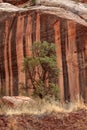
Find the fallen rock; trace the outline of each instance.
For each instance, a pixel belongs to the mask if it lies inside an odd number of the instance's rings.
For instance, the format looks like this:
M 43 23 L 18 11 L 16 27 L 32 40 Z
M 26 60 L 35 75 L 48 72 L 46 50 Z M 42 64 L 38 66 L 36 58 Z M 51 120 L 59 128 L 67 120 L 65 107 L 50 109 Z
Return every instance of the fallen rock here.
M 22 96 L 5 96 L 1 98 L 1 102 L 5 105 L 6 105 L 10 107 L 16 107 L 20 105 L 20 106 L 26 104 L 34 104 L 35 101 L 32 99 L 28 97 Z

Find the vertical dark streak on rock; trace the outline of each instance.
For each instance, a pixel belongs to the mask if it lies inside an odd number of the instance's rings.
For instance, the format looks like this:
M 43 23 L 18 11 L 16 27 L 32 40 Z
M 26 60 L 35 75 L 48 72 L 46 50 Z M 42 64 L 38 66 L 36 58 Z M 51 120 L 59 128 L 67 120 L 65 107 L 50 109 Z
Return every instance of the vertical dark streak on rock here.
M 17 17 L 14 17 L 13 21 L 14 19 L 14 22 L 12 26 L 12 31 L 11 44 L 11 58 L 12 62 L 11 60 L 12 64 L 12 70 L 13 84 L 13 95 L 16 95 L 14 96 L 18 95 L 18 72 L 17 59 L 16 46 L 17 42 L 16 44 L 16 38 L 17 24 Z
M 84 46 L 85 42 L 83 37 L 85 32 L 84 31 L 83 27 L 79 25 L 77 25 L 76 28 L 76 39 L 77 49 L 78 57 L 79 71 L 79 75 L 80 89 L 80 94 L 85 100 L 85 90 L 87 77 L 86 76 L 85 60 L 85 44 Z
M 9 42 L 10 38 L 9 40 L 10 36 L 10 34 L 12 30 L 14 24 L 15 18 L 16 17 L 10 17 L 10 19 L 8 19 L 9 27 L 8 31 L 7 44 L 6 43 L 7 47 L 6 46 L 7 50 L 7 57 L 8 61 L 7 59 L 8 64 L 6 65 L 8 65 L 8 69 L 9 81 L 9 90 L 8 91 L 10 96 L 11 94 L 11 90 L 10 81 L 11 83 L 10 78 L 10 69 L 9 56 Z M 11 42 L 12 41 L 10 41 L 10 42 Z
M 61 42 L 62 56 L 63 70 L 64 84 L 64 93 L 65 101 L 68 100 L 66 101 L 70 101 L 70 97 L 69 88 L 68 73 L 66 59 L 66 52 L 65 47 L 66 49 L 65 44 L 68 44 L 68 33 L 67 20 L 65 20 L 61 19 L 60 22 L 60 36 L 61 40 L 60 38 Z
M 26 57 L 26 30 L 28 22 L 28 15 L 24 16 L 24 30 L 23 41 L 23 45 L 24 57 Z
M 28 21 L 28 16 L 27 14 L 24 18 L 24 30 L 23 41 L 23 45 L 24 57 L 28 56 L 26 54 L 26 34 L 27 24 L 29 24 Z M 27 88 L 27 74 L 25 72 L 25 80 L 26 92 L 26 94 L 28 89 Z
M 5 93 L 5 64 L 3 58 L 4 60 L 4 43 L 5 39 L 4 41 L 5 36 L 4 38 L 5 34 L 4 36 L 5 32 L 5 22 L 1 22 L 3 23 L 0 23 L 0 95 L 4 95 Z
M 9 68 L 10 69 L 9 65 L 9 39 L 10 31 L 10 27 L 9 27 L 7 40 L 7 45 L 6 43 L 7 47 L 6 45 L 7 53 L 7 57 L 8 61 L 7 59 L 8 64 L 7 62 L 8 68 L 8 74 L 10 78 L 10 74 Z M 10 96 L 10 79 L 9 80 L 9 90 L 8 91 Z M 10 24 L 11 20 L 12 19 L 8 20 L 10 26 L 11 22 Z
M 54 34 L 54 30 L 53 25 L 55 22 L 57 18 L 54 16 L 53 16 L 46 14 L 42 14 L 40 18 L 41 24 L 41 29 L 40 32 L 41 30 L 40 34 L 42 43 L 43 41 L 52 42 L 54 43 L 55 39 Z
M 33 44 L 36 40 L 36 13 L 32 13 L 31 18 L 32 16 L 32 26 L 33 24 L 32 29 L 32 42 Z

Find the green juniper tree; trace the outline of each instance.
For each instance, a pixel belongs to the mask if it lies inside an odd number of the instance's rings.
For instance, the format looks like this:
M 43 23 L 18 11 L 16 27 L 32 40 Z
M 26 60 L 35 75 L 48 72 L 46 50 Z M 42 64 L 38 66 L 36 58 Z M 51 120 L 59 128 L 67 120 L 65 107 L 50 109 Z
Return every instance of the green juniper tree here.
M 32 48 L 32 57 L 26 57 L 24 60 L 23 67 L 24 65 L 24 71 L 25 71 L 27 76 L 27 80 L 30 80 L 31 82 L 31 84 L 27 83 L 27 87 L 26 88 L 32 87 L 34 91 L 33 94 L 33 95 L 41 98 L 45 98 L 47 96 L 53 97 L 57 99 L 59 98 L 58 80 L 58 75 L 59 71 L 57 67 L 56 61 L 56 57 L 55 44 L 53 43 L 49 43 L 44 41 L 44 42 L 33 43 Z

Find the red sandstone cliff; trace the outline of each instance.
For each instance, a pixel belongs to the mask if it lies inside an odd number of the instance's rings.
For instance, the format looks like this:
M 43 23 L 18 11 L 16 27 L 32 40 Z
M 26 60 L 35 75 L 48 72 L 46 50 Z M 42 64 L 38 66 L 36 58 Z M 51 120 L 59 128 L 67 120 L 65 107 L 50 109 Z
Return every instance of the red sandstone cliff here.
M 70 7 L 69 8 L 68 5 L 61 4 L 61 8 L 56 2 L 56 8 L 53 4 L 53 7 L 43 6 L 43 3 L 42 6 L 30 7 L 26 9 L 22 8 L 18 8 L 9 4 L 2 3 L 1 5 L 0 3 L 0 92 L 1 94 L 10 95 L 18 95 L 19 93 L 19 83 L 26 83 L 26 78 L 27 80 L 25 73 L 22 72 L 22 68 L 23 60 L 25 56 L 31 56 L 31 52 L 30 50 L 31 46 L 34 41 L 45 41 L 52 42 L 56 43 L 57 46 L 56 51 L 58 67 L 60 68 L 61 72 L 60 76 L 58 79 L 60 90 L 61 99 L 63 100 L 67 100 L 69 99 L 73 100 L 75 99 L 77 95 L 81 94 L 87 102 L 87 65 L 86 67 L 87 59 L 87 10 L 86 5 L 79 5 L 79 6 L 75 4 L 75 8 L 73 12 L 74 4 Z M 52 3 L 50 1 L 49 6 L 52 6 Z M 66 11 L 66 7 L 68 7 L 68 11 L 67 9 Z

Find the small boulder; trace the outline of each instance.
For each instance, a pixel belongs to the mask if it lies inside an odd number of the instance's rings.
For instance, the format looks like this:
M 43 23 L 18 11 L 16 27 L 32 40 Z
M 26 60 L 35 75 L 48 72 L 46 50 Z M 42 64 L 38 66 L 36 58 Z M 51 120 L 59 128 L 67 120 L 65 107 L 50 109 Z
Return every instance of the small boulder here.
M 27 104 L 34 104 L 36 102 L 34 100 L 28 97 L 22 96 L 5 96 L 1 98 L 1 101 L 3 104 L 13 108 L 14 107 L 21 106 Z

